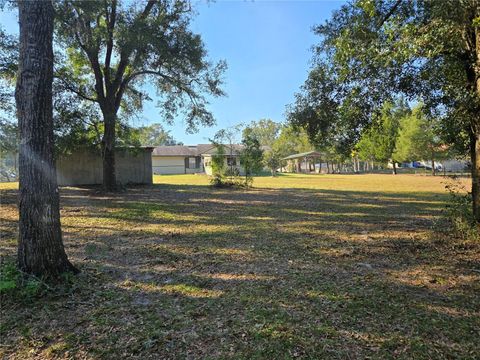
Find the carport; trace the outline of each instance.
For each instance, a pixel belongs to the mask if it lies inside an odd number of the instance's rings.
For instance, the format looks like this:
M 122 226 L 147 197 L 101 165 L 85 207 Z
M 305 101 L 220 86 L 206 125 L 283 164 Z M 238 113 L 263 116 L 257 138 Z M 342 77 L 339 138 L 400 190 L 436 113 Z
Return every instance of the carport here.
M 293 163 L 294 172 L 315 172 L 315 164 L 318 160 L 321 164 L 322 153 L 315 151 L 310 151 L 302 153 L 293 154 L 282 159 Z M 304 164 L 304 169 L 302 169 L 302 164 Z M 311 169 L 313 164 L 313 170 Z M 321 168 L 318 170 L 321 171 Z

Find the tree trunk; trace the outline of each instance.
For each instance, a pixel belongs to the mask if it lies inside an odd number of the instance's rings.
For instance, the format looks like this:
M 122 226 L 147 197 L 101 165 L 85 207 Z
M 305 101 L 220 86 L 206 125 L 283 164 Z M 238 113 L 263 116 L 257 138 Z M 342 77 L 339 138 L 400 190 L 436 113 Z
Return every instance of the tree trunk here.
M 113 110 L 104 113 L 104 132 L 102 144 L 103 172 L 103 185 L 106 191 L 115 191 L 117 188 L 116 177 L 115 154 L 115 136 L 116 114 Z
M 472 199 L 473 213 L 477 223 L 480 224 L 480 129 L 476 129 L 476 134 L 471 134 L 471 144 L 470 148 L 471 152 L 472 172 Z
M 474 217 L 478 225 L 480 226 L 480 120 L 479 109 L 477 105 L 476 111 L 473 118 L 470 137 L 471 137 L 471 141 L 470 145 L 472 166 L 472 204 Z M 476 26 L 475 28 L 475 47 L 476 57 L 475 66 L 471 67 L 474 69 L 473 80 L 473 88 L 476 93 L 478 100 L 480 97 L 480 27 Z M 476 8 L 475 17 L 480 16 L 480 10 L 478 6 Z M 471 77 L 467 75 L 467 79 Z
M 433 154 L 432 156 L 431 162 L 432 170 L 432 176 L 436 176 L 435 161 L 433 157 Z
M 393 167 L 393 175 L 396 175 L 397 174 L 397 170 L 395 161 L 392 161 Z
M 59 197 L 54 156 L 54 148 L 52 104 L 53 56 L 52 46 L 53 28 L 53 7 L 51 1 L 19 1 L 20 49 L 19 67 L 15 94 L 20 137 L 19 158 L 19 223 L 18 266 L 24 272 L 47 278 L 56 278 L 63 272 L 76 270 L 67 258 L 62 241 L 59 207 Z
M 15 176 L 18 180 L 18 165 L 17 161 L 18 153 L 16 152 L 14 152 L 14 166 Z

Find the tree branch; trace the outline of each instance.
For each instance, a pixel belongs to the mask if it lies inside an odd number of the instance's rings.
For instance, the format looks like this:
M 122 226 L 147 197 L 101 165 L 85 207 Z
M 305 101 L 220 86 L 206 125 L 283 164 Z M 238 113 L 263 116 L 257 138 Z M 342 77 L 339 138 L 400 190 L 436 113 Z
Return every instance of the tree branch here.
M 120 87 L 123 88 L 122 95 L 124 90 L 128 85 L 128 83 L 138 76 L 145 75 L 153 75 L 158 76 L 166 80 L 175 87 L 188 95 L 191 101 L 195 107 L 199 106 L 196 100 L 196 97 L 188 87 L 193 81 L 193 80 L 186 84 L 176 80 L 172 77 L 164 74 L 158 71 L 148 70 L 143 70 L 131 74 L 131 75 L 124 79 Z M 118 102 L 118 107 L 121 100 L 121 96 L 117 96 L 116 103 Z
M 116 74 L 115 79 L 112 85 L 111 90 L 118 93 L 120 91 L 120 87 L 122 83 L 122 79 L 124 75 L 125 70 L 128 65 L 128 59 L 132 53 L 132 49 L 127 51 L 122 51 L 120 55 L 120 59 Z M 144 20 L 149 14 L 153 7 L 157 2 L 157 0 L 149 0 L 142 13 L 137 19 L 136 21 Z
M 111 86 L 110 81 L 110 67 L 111 59 L 113 48 L 113 31 L 115 27 L 116 15 L 116 4 L 117 4 L 116 0 L 112 0 L 112 4 L 110 16 L 109 17 L 108 10 L 108 5 L 106 0 L 105 1 L 105 13 L 107 21 L 107 31 L 108 33 L 107 46 L 105 58 L 105 82 L 107 87 Z
M 378 28 L 381 28 L 386 21 L 388 21 L 388 20 L 394 13 L 403 0 L 396 0 L 395 4 L 392 7 L 383 19 L 379 24 Z
M 54 75 L 54 78 L 60 79 L 60 80 L 66 89 L 74 93 L 81 98 L 88 101 L 94 102 L 98 102 L 97 99 L 88 96 L 78 89 L 77 89 L 69 84 L 64 78 L 57 75 Z

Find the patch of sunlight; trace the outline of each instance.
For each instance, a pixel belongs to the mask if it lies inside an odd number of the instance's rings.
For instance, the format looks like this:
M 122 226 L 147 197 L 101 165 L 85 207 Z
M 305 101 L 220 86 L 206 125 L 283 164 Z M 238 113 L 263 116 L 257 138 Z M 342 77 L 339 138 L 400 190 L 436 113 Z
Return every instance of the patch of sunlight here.
M 274 276 L 263 275 L 251 274 L 245 274 L 223 273 L 194 273 L 192 274 L 198 277 L 219 280 L 243 280 L 247 281 L 252 280 L 269 281 L 278 279 Z
M 221 296 L 224 292 L 220 290 L 214 290 L 202 288 L 196 286 L 184 284 L 177 284 L 173 285 L 167 285 L 159 286 L 159 290 L 165 293 L 172 294 L 178 294 L 189 297 L 196 298 L 217 298 Z
M 269 205 L 272 203 L 267 201 L 251 200 L 242 200 L 224 199 L 220 199 L 214 198 L 212 199 L 190 199 L 190 202 L 195 203 L 206 203 L 204 204 L 212 203 L 226 205 L 233 205 L 231 204 L 238 205 L 252 206 L 261 205 Z
M 319 216 L 326 217 L 336 217 L 340 216 L 343 217 L 347 216 L 356 217 L 362 217 L 370 215 L 371 214 L 360 212 L 330 212 L 310 211 L 299 209 L 284 209 L 283 211 L 294 214 L 307 215 Z M 381 208 L 383 206 L 379 206 L 375 205 L 376 206 L 368 206 L 371 207 L 377 207 Z
M 349 301 L 350 297 L 346 294 L 340 294 L 328 293 L 317 291 L 310 290 L 305 292 L 305 294 L 308 298 L 315 299 L 325 300 L 333 302 L 340 301 Z
M 258 327 L 262 327 L 256 332 L 261 336 L 270 338 L 275 339 L 291 339 L 294 332 L 294 329 L 288 324 L 286 324 L 279 322 L 271 324 L 258 324 Z
M 228 248 L 206 247 L 192 247 L 176 245 L 166 244 L 161 244 L 157 245 L 153 245 L 156 250 L 165 251 L 181 255 L 194 255 L 199 253 L 217 255 L 230 255 L 249 256 L 252 254 L 252 250 L 247 250 L 235 248 Z
M 431 204 L 445 205 L 445 201 L 440 200 L 424 199 L 419 200 L 413 199 L 401 199 L 401 200 L 394 198 L 383 198 L 383 200 L 389 200 L 387 201 L 397 202 L 401 204 L 418 204 L 422 205 L 426 203 Z
M 44 354 L 48 357 L 54 357 L 59 355 L 67 350 L 71 347 L 68 343 L 64 341 L 60 341 L 51 345 L 44 350 Z
M 195 185 L 204 186 L 209 185 L 209 177 L 205 175 L 199 174 L 184 174 L 186 175 L 180 174 L 182 175 L 153 175 L 153 184 L 177 185 Z
M 105 217 L 100 214 L 96 216 L 78 216 L 80 215 L 72 216 L 66 216 L 62 218 L 62 225 L 64 224 L 68 226 L 76 227 L 80 225 L 85 225 L 85 228 L 89 228 L 101 225 L 104 227 L 108 227 L 108 225 L 110 229 L 117 229 L 119 228 L 115 225 L 119 222 L 115 219 L 109 218 L 110 217 Z
M 18 189 L 19 183 L 17 182 L 0 182 L 0 190 L 13 190 Z
M 364 332 L 358 331 L 352 329 L 348 330 L 341 330 L 341 329 L 337 332 L 345 337 L 351 338 L 356 340 L 360 340 L 366 342 L 372 342 L 372 341 L 376 342 L 380 344 L 385 342 L 389 340 L 389 338 L 382 336 L 377 333 Z M 407 338 L 402 336 L 401 338 L 405 340 L 407 340 Z
M 340 248 L 323 248 L 319 249 L 314 249 L 313 252 L 315 254 L 321 255 L 329 257 L 348 257 L 352 255 L 353 254 L 353 250 L 352 249 Z
M 130 280 L 125 280 L 121 285 L 121 287 L 126 288 L 141 290 L 145 292 L 159 292 L 167 294 L 184 296 L 192 298 L 217 298 L 223 295 L 225 293 L 223 291 L 215 289 L 211 289 L 201 288 L 193 285 L 183 284 L 173 284 L 159 285 L 152 283 L 147 283 L 137 282 Z
M 275 220 L 275 218 L 266 216 L 243 216 L 238 218 L 242 219 L 251 220 L 255 220 L 268 221 Z
M 452 274 L 446 275 L 441 267 L 427 267 L 423 265 L 407 269 L 408 270 L 390 270 L 388 273 L 393 280 L 409 286 L 433 288 L 438 289 L 436 290 L 456 287 L 467 286 L 480 282 L 480 275 L 476 274 L 462 275 L 458 275 L 452 276 Z
M 207 248 L 209 253 L 217 255 L 232 255 L 245 256 L 249 256 L 253 255 L 251 250 L 247 250 L 235 248 Z
M 427 310 L 431 312 L 435 312 L 442 315 L 447 315 L 453 317 L 478 317 L 480 316 L 480 312 L 478 311 L 474 312 L 463 309 L 455 308 L 447 306 L 438 305 L 432 304 L 418 304 L 418 307 Z

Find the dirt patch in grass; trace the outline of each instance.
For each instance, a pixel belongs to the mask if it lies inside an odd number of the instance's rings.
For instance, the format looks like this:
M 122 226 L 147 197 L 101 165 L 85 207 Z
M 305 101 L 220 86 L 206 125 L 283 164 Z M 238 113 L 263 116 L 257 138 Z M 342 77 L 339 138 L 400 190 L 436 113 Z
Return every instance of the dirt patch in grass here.
M 108 196 L 87 188 L 65 188 L 61 190 L 61 212 L 65 246 L 70 258 L 82 271 L 67 292 L 24 301 L 6 296 L 1 299 L 0 356 L 13 359 L 117 359 L 121 358 L 148 359 L 222 358 L 249 359 L 331 358 L 335 359 L 384 358 L 475 358 L 480 352 L 480 247 L 478 243 L 464 243 L 432 233 L 431 226 L 440 214 L 446 198 L 440 178 L 413 176 L 289 176 L 256 179 L 252 190 L 210 189 L 202 176 L 157 177 L 158 185 L 130 188 L 127 192 Z M 15 253 L 18 220 L 15 189 L 3 188 L 1 192 L 0 251 L 5 258 L 13 257 Z

